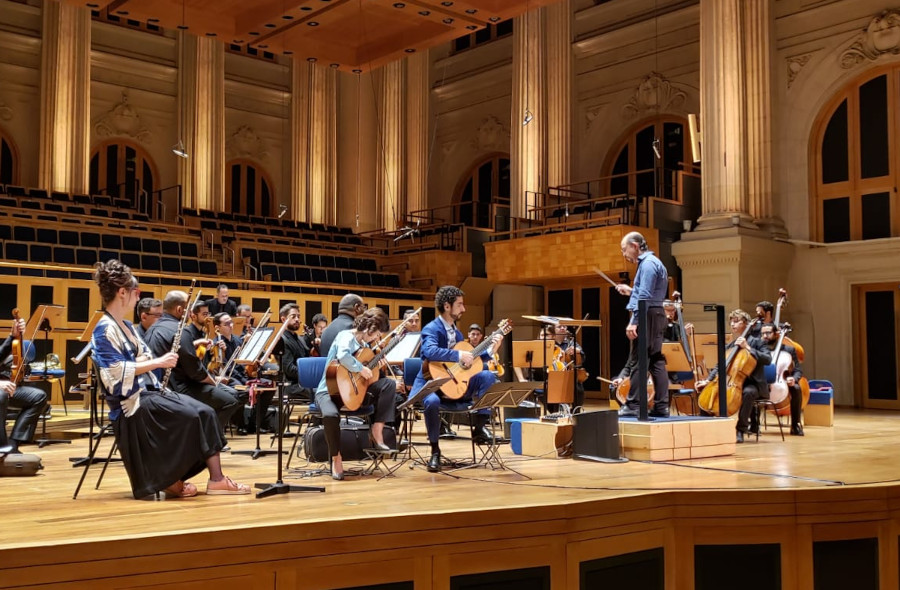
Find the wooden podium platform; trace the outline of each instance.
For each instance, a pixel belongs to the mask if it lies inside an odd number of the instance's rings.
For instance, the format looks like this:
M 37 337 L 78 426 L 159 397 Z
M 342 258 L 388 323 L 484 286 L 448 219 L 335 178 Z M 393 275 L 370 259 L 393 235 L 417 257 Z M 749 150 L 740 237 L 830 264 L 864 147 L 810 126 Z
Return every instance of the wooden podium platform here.
M 735 422 L 733 418 L 689 417 L 680 416 L 667 419 L 659 419 L 648 422 L 642 422 L 629 418 L 619 420 L 619 433 L 623 456 L 634 460 L 668 461 L 732 455 L 735 453 Z

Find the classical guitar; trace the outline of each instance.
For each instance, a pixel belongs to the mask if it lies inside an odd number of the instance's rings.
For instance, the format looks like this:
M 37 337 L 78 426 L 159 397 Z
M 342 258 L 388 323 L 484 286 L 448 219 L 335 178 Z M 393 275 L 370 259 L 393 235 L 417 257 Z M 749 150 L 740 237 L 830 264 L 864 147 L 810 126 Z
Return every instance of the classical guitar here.
M 427 362 L 427 369 L 431 379 L 450 378 L 441 388 L 441 392 L 447 399 L 460 399 L 465 395 L 470 379 L 476 375 L 484 369 L 484 361 L 480 357 L 491 345 L 495 335 L 505 335 L 511 332 L 513 325 L 507 318 L 499 323 L 498 329 L 473 349 L 469 343 L 464 341 L 456 344 L 454 350 L 471 352 L 474 358 L 473 363 L 469 366 L 465 366 L 458 362 L 454 363 L 446 362 Z

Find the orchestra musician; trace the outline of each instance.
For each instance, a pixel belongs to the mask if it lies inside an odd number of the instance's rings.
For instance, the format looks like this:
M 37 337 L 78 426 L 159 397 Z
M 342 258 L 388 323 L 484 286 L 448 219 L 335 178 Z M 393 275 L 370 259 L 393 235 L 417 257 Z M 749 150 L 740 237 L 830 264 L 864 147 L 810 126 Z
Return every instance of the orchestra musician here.
M 775 307 L 773 303 L 766 300 L 764 300 L 757 303 L 755 308 L 756 316 L 759 320 L 751 329 L 749 335 L 750 335 L 760 339 L 762 326 L 766 324 L 774 323 L 774 313 Z
M 784 378 L 788 388 L 790 399 L 791 435 L 804 436 L 801 422 L 802 408 L 802 395 L 800 385 L 800 380 L 803 375 L 800 362 L 794 347 L 783 343 L 781 351 L 791 355 L 792 369 L 789 375 Z M 779 336 L 779 327 L 773 323 L 765 323 L 760 330 L 761 338 L 768 348 L 773 351 L 776 349 Z M 772 359 L 773 364 L 777 359 Z
M 93 355 L 105 391 L 116 440 L 135 498 L 139 499 L 163 490 L 168 497 L 191 497 L 198 493 L 197 486 L 186 481 L 206 468 L 210 474 L 205 491 L 209 495 L 250 494 L 250 486 L 233 481 L 222 473 L 220 454 L 225 445 L 216 416 L 210 407 L 190 397 L 169 391 L 161 392 L 153 370 L 174 367 L 178 362 L 178 354 L 168 351 L 155 358 L 125 317 L 131 314 L 140 295 L 137 281 L 127 266 L 114 259 L 96 265 L 94 279 L 99 288 L 105 313 L 95 327 L 92 335 Z
M 302 324 L 300 316 L 299 306 L 295 303 L 287 303 L 280 309 L 279 314 L 282 323 L 286 323 L 282 338 L 283 347 L 282 358 L 282 370 L 284 381 L 284 395 L 289 399 L 296 400 L 311 401 L 313 392 L 300 387 L 297 359 L 309 357 L 309 350 L 303 345 L 303 339 L 299 334 Z
M 732 340 L 726 347 L 726 357 L 729 351 L 737 347 L 747 351 L 756 361 L 756 365 L 751 375 L 743 381 L 742 401 L 736 426 L 736 443 L 743 443 L 745 435 L 751 432 L 750 424 L 753 402 L 758 399 L 767 399 L 769 396 L 764 367 L 771 362 L 770 348 L 761 340 L 748 335 L 747 339 L 741 336 L 751 319 L 747 313 L 737 308 L 729 314 Z M 709 373 L 706 379 L 697 381 L 696 386 L 698 391 L 702 389 L 717 376 L 718 369 L 717 365 Z
M 567 370 L 574 370 L 576 363 L 576 354 L 579 359 L 583 358 L 583 350 L 569 331 L 567 326 L 559 323 L 554 329 L 554 339 L 559 350 L 561 358 L 557 360 L 563 363 Z M 574 407 L 582 407 L 584 402 L 585 392 L 583 383 L 576 378 L 574 385 Z
M 234 334 L 234 321 L 229 314 L 222 312 L 213 315 L 213 326 L 218 332 L 218 337 L 214 339 L 216 344 L 207 351 L 207 368 L 216 354 L 216 349 L 221 348 L 224 360 L 222 369 L 244 342 L 244 339 Z M 249 378 L 243 365 L 235 363 L 231 372 L 228 384 L 233 386 L 236 384 L 245 385 Z
M 232 317 L 241 317 L 245 319 L 242 330 L 241 337 L 247 337 L 252 333 L 254 326 L 254 320 L 250 306 L 246 304 L 237 305 L 237 315 Z
M 484 335 L 482 327 L 478 323 L 474 323 L 469 326 L 469 330 L 467 336 L 467 340 L 473 348 L 478 346 L 484 340 Z
M 237 303 L 233 300 L 229 299 L 229 290 L 226 284 L 221 284 L 217 286 L 216 297 L 205 302 L 211 316 L 220 313 L 226 313 L 233 317 L 238 314 Z
M 415 395 L 427 382 L 425 361 L 459 363 L 465 366 L 473 364 L 474 358 L 470 352 L 452 350 L 456 344 L 463 341 L 463 336 L 455 324 L 465 312 L 464 292 L 455 286 L 442 286 L 437 291 L 435 297 L 435 306 L 438 316 L 422 329 L 422 339 L 421 354 L 424 363 L 413 385 L 411 395 Z M 438 472 L 441 468 L 441 453 L 439 445 L 440 427 L 440 409 L 441 397 L 439 393 L 431 393 L 423 399 L 426 430 L 432 453 L 427 465 L 428 472 Z M 470 401 L 479 399 L 489 387 L 497 381 L 496 375 L 487 370 L 483 370 L 472 378 L 462 399 Z M 490 410 L 480 410 L 476 417 L 474 440 L 478 445 L 493 442 L 492 433 L 486 427 L 490 418 Z M 502 335 L 498 334 L 494 337 L 493 348 L 497 348 L 502 340 Z M 488 361 L 490 357 L 487 351 L 481 356 L 484 361 Z
M 162 316 L 162 302 L 154 298 L 143 298 L 138 302 L 137 309 L 139 324 L 135 327 L 140 337 L 144 339 L 147 329 Z
M 26 385 L 18 385 L 11 380 L 11 370 L 13 362 L 13 340 L 18 339 L 24 348 L 24 334 L 26 323 L 24 319 L 13 320 L 10 334 L 0 345 L 0 392 L 0 453 L 18 453 L 19 444 L 28 443 L 33 439 L 40 416 L 48 402 L 48 395 L 40 389 Z M 10 407 L 19 412 L 9 436 L 6 431 L 6 420 Z
M 305 350 L 305 357 L 316 356 L 321 356 L 321 336 L 328 324 L 328 320 L 324 314 L 318 313 L 313 316 L 310 322 L 310 326 L 308 331 L 301 339 L 301 345 Z
M 352 328 L 355 319 L 368 308 L 361 297 L 352 293 L 348 293 L 342 297 L 339 303 L 337 317 L 325 328 L 320 338 L 320 350 L 325 352 L 329 351 L 335 337 L 342 331 Z
M 368 380 L 373 377 L 373 371 L 358 361 L 353 355 L 363 347 L 370 348 L 372 344 L 381 340 L 383 333 L 390 330 L 388 316 L 379 308 L 375 307 L 367 310 L 355 318 L 352 328 L 341 332 L 335 337 L 326 357 L 326 367 L 334 360 L 352 373 L 357 373 L 363 378 Z M 342 402 L 339 396 L 333 396 L 329 393 L 325 370 L 315 394 L 315 400 L 322 414 L 325 436 L 332 462 L 332 477 L 336 480 L 344 480 L 340 444 L 339 408 Z M 386 451 L 391 449 L 384 443 L 383 432 L 385 423 L 394 420 L 395 382 L 389 378 L 382 378 L 369 385 L 366 397 L 376 406 L 370 433 L 371 443 L 375 449 Z M 381 367 L 386 364 L 382 358 Z
M 181 335 L 181 344 L 178 351 L 178 362 L 173 369 L 170 378 L 170 385 L 173 390 L 187 395 L 210 406 L 215 410 L 221 426 L 226 425 L 241 408 L 246 397 L 246 393 L 240 394 L 233 388 L 225 384 L 216 385 L 197 353 L 197 346 L 204 344 L 209 345 L 210 341 L 201 331 L 209 312 L 205 302 L 199 302 L 191 314 L 192 322 L 186 325 Z M 174 290 L 166 294 L 163 300 L 163 315 L 146 333 L 146 343 L 155 356 L 162 357 L 171 350 L 183 314 L 187 313 L 188 295 L 184 291 Z
M 415 309 L 409 309 L 404 312 L 403 320 L 407 322 L 406 327 L 406 331 L 409 333 L 417 333 L 421 331 L 421 317 L 417 314 Z
M 666 325 L 666 318 L 662 305 L 668 289 L 668 276 L 666 268 L 649 248 L 645 238 L 638 232 L 630 232 L 624 236 L 620 244 L 622 254 L 626 260 L 637 265 L 633 286 L 622 284 L 616 285 L 618 294 L 630 296 L 626 309 L 632 314 L 626 330 L 626 335 L 630 341 L 636 341 L 638 334 L 638 301 L 647 300 L 647 350 L 649 362 L 649 372 L 654 384 L 656 394 L 655 403 L 650 415 L 657 417 L 669 417 L 668 380 L 665 358 L 662 352 L 663 335 Z M 630 389 L 626 403 L 619 411 L 620 416 L 638 416 L 638 391 L 640 384 Z

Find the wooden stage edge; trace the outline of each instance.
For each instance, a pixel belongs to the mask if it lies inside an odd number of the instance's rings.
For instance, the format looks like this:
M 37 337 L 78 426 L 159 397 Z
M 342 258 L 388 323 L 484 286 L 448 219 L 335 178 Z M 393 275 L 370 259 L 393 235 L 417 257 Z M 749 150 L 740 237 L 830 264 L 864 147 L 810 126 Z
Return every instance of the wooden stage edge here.
M 285 476 L 286 483 L 325 486 L 326 493 L 296 493 L 272 498 L 199 496 L 188 500 L 132 501 L 123 467 L 112 464 L 99 490 L 93 489 L 100 467 L 93 467 L 77 501 L 71 498 L 81 470 L 72 468 L 67 458 L 85 453 L 86 441 L 40 449 L 46 468 L 38 477 L 0 479 L 0 502 L 6 507 L 0 543 L 0 588 L 79 588 L 101 584 L 105 588 L 208 588 L 336 588 L 412 581 L 415 588 L 449 588 L 453 576 L 527 568 L 548 567 L 552 588 L 579 588 L 579 563 L 659 548 L 665 552 L 665 588 L 694 588 L 694 548 L 699 545 L 776 542 L 781 549 L 783 589 L 811 587 L 814 542 L 876 537 L 881 588 L 898 587 L 898 537 L 900 533 L 900 464 L 891 451 L 900 445 L 900 422 L 892 412 L 838 410 L 834 427 L 807 427 L 805 437 L 780 438 L 777 427 L 736 448 L 734 455 L 659 463 L 639 461 L 617 464 L 514 456 L 506 446 L 502 452 L 511 472 L 472 468 L 455 474 L 429 474 L 421 467 L 400 467 L 395 478 L 351 477 L 340 483 L 325 477 L 302 478 L 294 469 Z M 243 482 L 271 482 L 275 475 L 275 457 L 223 456 L 226 473 Z M 463 458 L 470 450 L 466 440 L 442 444 L 446 455 Z M 231 443 L 236 450 L 254 448 L 254 437 L 236 437 Z

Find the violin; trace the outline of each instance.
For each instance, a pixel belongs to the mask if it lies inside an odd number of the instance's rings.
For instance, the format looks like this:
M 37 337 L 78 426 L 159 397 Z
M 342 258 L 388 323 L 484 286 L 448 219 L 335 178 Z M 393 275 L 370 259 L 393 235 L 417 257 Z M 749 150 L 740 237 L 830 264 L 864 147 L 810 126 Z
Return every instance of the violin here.
M 499 354 L 497 353 L 493 353 L 492 358 L 488 363 L 488 369 L 492 372 L 498 377 L 502 377 L 505 373 L 505 369 L 503 365 L 500 361 Z
M 25 375 L 25 367 L 26 365 L 24 357 L 23 344 L 20 331 L 19 337 L 14 338 L 12 342 L 12 354 L 13 360 L 12 364 L 10 381 L 17 385 L 21 383 Z M 13 320 L 16 325 L 20 320 L 19 311 L 17 308 L 12 310 Z
M 221 372 L 225 365 L 224 352 L 222 347 L 218 346 L 218 342 L 222 340 L 221 334 L 217 328 L 215 328 L 216 339 L 213 344 L 213 358 L 208 365 L 207 369 L 210 373 L 215 375 Z
M 735 414 L 740 410 L 744 380 L 751 375 L 756 366 L 756 359 L 747 351 L 742 348 L 735 346 L 734 350 L 730 353 L 723 368 L 717 373 L 716 377 L 707 383 L 698 397 L 698 406 L 703 410 L 714 415 L 719 415 L 719 386 L 718 381 L 723 371 L 726 375 L 726 400 L 728 416 Z M 746 339 L 747 335 L 752 327 L 760 321 L 758 317 L 747 325 L 740 337 Z

